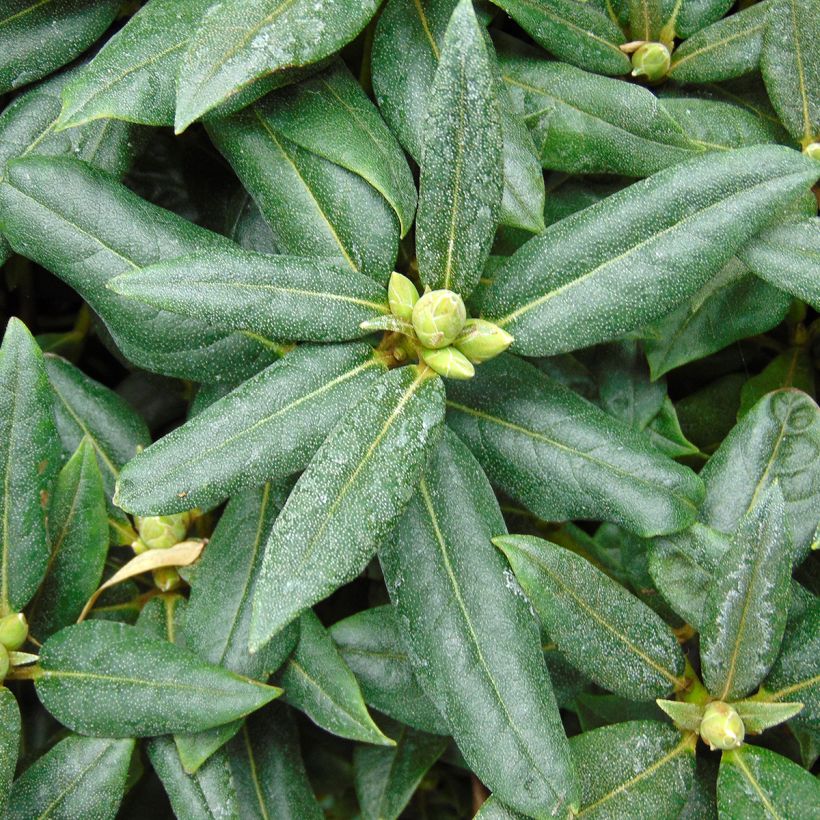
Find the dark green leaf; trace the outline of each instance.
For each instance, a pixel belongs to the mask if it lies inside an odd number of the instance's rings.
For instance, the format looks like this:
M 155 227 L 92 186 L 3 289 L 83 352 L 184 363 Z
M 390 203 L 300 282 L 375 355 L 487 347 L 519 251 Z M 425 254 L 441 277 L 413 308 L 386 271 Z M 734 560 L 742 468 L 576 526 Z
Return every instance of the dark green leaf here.
M 695 292 L 728 261 L 737 249 L 814 182 L 820 172 L 819 165 L 782 146 L 755 146 L 724 153 L 713 153 L 660 172 L 552 226 L 529 241 L 498 270 L 483 302 L 483 313 L 516 337 L 513 349 L 525 355 L 549 355 L 604 341 L 659 318 Z
M 242 489 L 258 486 L 268 479 L 280 479 L 304 469 L 345 408 L 349 407 L 385 372 L 382 360 L 364 342 L 346 345 L 300 347 L 237 388 L 133 459 L 121 474 L 116 501 L 125 509 L 142 514 L 164 514 L 186 510 L 196 506 L 208 508 Z
M 61 723 L 85 734 L 125 736 L 149 736 L 179 732 L 195 732 L 228 722 L 252 712 L 278 695 L 281 691 L 203 662 L 191 652 L 123 624 L 94 620 L 66 628 L 47 641 L 40 654 L 41 670 L 34 681 L 38 696 L 46 707 Z
M 372 746 L 356 746 L 353 756 L 355 788 L 364 820 L 396 820 L 404 810 L 426 773 L 447 748 L 447 739 L 434 735 L 430 735 L 390 721 L 384 726 L 396 739 L 395 748 L 383 748 Z
M 573 518 L 609 519 L 645 536 L 684 529 L 694 520 L 703 491 L 701 483 L 692 471 L 661 455 L 645 438 L 517 357 L 505 355 L 482 365 L 474 379 L 449 386 L 448 423 L 465 439 L 496 485 L 545 520 L 563 520 Z
M 508 808 L 499 800 L 495 796 L 490 796 L 483 804 L 480 810 L 475 816 L 475 820 L 524 820 L 524 816 Z
M 385 578 L 397 611 L 402 636 L 419 683 L 437 707 L 466 760 L 477 776 L 507 804 L 536 817 L 550 816 L 575 803 L 576 788 L 570 767 L 566 742 L 541 651 L 537 627 L 517 584 L 489 539 L 505 532 L 504 522 L 491 489 L 476 460 L 449 430 L 429 461 L 418 491 L 391 541 L 379 551 Z
M 102 480 L 92 445 L 88 439 L 83 439 L 77 450 L 61 471 L 56 482 L 48 521 L 51 549 L 47 572 L 42 584 L 27 610 L 31 631 L 41 642 L 58 630 L 74 622 L 88 599 L 99 585 L 108 548 L 108 520 Z
M 336 52 L 359 33 L 376 11 L 377 3 L 372 0 L 331 0 L 319 5 L 307 0 L 235 0 L 229 4 L 215 4 L 204 17 L 184 53 L 179 68 L 175 125 L 179 131 L 220 104 L 225 102 L 255 81 L 265 78 L 281 69 L 314 63 Z
M 694 775 L 696 735 L 689 733 L 683 736 L 675 729 L 656 721 L 634 721 L 601 728 L 571 738 L 570 747 L 581 785 L 582 799 L 578 817 L 603 819 L 644 817 L 656 820 L 676 820 L 683 806 Z
M 140 198 L 108 176 L 74 159 L 30 157 L 12 162 L 0 190 L 0 226 L 14 249 L 49 269 L 78 291 L 102 318 L 119 348 L 131 361 L 150 370 L 186 378 L 212 381 L 252 374 L 282 354 L 281 347 L 266 339 L 214 330 L 198 320 L 188 320 L 138 304 L 117 295 L 107 288 L 108 281 L 118 274 L 188 253 L 230 246 L 229 240 L 200 228 Z
M 330 633 L 342 657 L 356 676 L 365 700 L 368 704 L 398 721 L 427 733 L 448 734 L 446 724 L 415 678 L 409 657 L 402 641 L 394 608 L 387 605 L 362 611 L 336 623 L 330 628 Z
M 0 616 L 21 610 L 33 596 L 46 572 L 50 551 L 46 534 L 45 515 L 52 483 L 59 467 L 60 449 L 52 414 L 50 391 L 41 352 L 25 325 L 15 317 L 8 321 L 0 350 L 0 477 L 3 481 L 0 502 Z
M 0 811 L 5 817 L 6 807 L 18 759 L 18 752 L 21 740 L 21 717 L 16 698 L 10 690 L 4 687 L 0 687 Z
M 602 726 L 636 720 L 665 720 L 664 713 L 657 704 L 664 702 L 637 701 L 610 694 L 591 694 L 587 692 L 582 692 L 576 697 L 573 705 L 577 712 L 582 731 L 589 731 Z M 678 700 L 671 703 L 680 703 Z
M 283 705 L 274 703 L 247 720 L 239 734 L 228 749 L 233 777 L 241 809 L 241 817 L 250 820 L 269 820 L 281 817 L 296 820 L 320 820 L 324 816 L 314 795 L 302 761 L 297 731 L 290 713 Z
M 689 38 L 698 31 L 720 19 L 731 9 L 734 4 L 731 0 L 684 0 L 679 5 L 679 10 L 675 22 L 675 32 L 678 37 L 685 39 Z
M 798 390 L 786 389 L 769 393 L 754 406 L 729 434 L 700 474 L 708 488 L 700 519 L 721 532 L 729 533 L 775 480 L 779 481 L 782 494 L 786 504 L 786 524 L 794 550 L 795 566 L 809 553 L 818 521 L 818 500 L 820 496 L 820 461 L 816 458 L 820 445 L 820 410 L 811 398 Z
M 126 786 L 126 779 L 135 745 L 134 739 L 111 740 L 76 736 L 69 736 L 56 745 L 26 770 L 14 783 L 6 816 L 15 820 L 28 820 L 45 817 L 113 819 L 117 814 Z
M 446 30 L 428 107 L 421 163 L 416 238 L 419 272 L 422 282 L 431 287 L 452 290 L 466 298 L 477 284 L 492 243 L 502 196 L 502 137 L 495 77 L 487 42 L 473 10 L 472 0 L 459 0 Z
M 6 0 L 0 9 L 0 93 L 34 82 L 74 59 L 100 37 L 113 20 L 120 5 L 119 0 Z
M 745 745 L 740 748 L 722 755 L 718 783 L 718 806 L 721 817 L 741 817 L 745 820 L 761 820 L 811 817 L 820 803 L 820 783 L 817 778 L 796 764 L 776 753 L 756 746 Z
M 285 691 L 284 701 L 304 712 L 318 725 L 327 731 L 340 736 L 359 741 L 394 746 L 394 741 L 383 734 L 369 715 L 356 679 L 342 658 L 327 631 L 312 611 L 308 610 L 300 618 L 299 640 L 293 654 L 288 660 L 278 678 L 279 683 Z
M 820 137 L 820 54 L 816 46 L 820 38 L 820 4 L 813 0 L 772 0 L 766 15 L 767 19 L 760 62 L 761 70 L 771 102 L 783 124 L 795 140 L 801 142 L 804 146 Z
M 722 701 L 736 700 L 752 691 L 761 681 L 776 659 L 786 626 L 790 585 L 792 551 L 785 519 L 785 509 L 778 483 L 774 483 L 761 494 L 730 536 L 730 548 L 721 558 L 718 573 L 714 576 L 706 595 L 700 641 L 703 680 L 712 695 Z
M 444 389 L 440 378 L 411 365 L 385 374 L 339 421 L 299 479 L 270 534 L 254 596 L 250 643 L 252 650 L 257 650 L 294 617 L 358 575 L 393 528 L 410 499 L 428 453 L 436 443 L 444 413 Z
M 494 543 L 505 553 L 520 584 L 535 608 L 547 633 L 570 663 L 602 687 L 633 700 L 654 700 L 684 686 L 684 658 L 674 635 L 657 614 L 581 556 L 536 537 L 514 535 L 495 538 Z
M 385 290 L 368 277 L 345 268 L 344 263 L 299 257 L 252 254 L 233 247 L 170 260 L 117 277 L 108 286 L 122 296 L 193 319 L 199 318 L 219 329 L 245 331 L 267 338 L 323 342 L 356 339 L 369 333 L 360 327 L 361 323 L 389 313 Z
M 738 419 L 742 418 L 753 406 L 769 392 L 783 388 L 796 388 L 810 395 L 815 393 L 814 367 L 808 351 L 801 347 L 793 347 L 776 356 L 761 372 L 747 381 L 741 392 L 741 403 L 738 413 Z

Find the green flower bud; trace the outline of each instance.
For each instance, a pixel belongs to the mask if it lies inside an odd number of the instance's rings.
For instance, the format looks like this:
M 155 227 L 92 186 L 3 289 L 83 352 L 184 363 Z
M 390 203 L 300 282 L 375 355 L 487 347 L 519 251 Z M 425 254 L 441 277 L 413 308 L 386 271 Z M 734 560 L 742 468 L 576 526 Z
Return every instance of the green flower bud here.
M 815 160 L 820 160 L 820 142 L 812 142 L 805 146 L 803 151 L 807 156 Z
M 143 517 L 137 520 L 137 528 L 142 542 L 148 549 L 164 549 L 169 548 L 184 540 L 191 518 L 189 512 L 184 512 L 172 515 Z
M 709 746 L 711 750 L 729 750 L 737 748 L 742 745 L 745 735 L 745 730 L 743 722 L 737 712 L 732 706 L 721 701 L 713 701 L 706 706 L 700 725 L 699 732 L 700 736 Z
M 494 323 L 480 319 L 468 319 L 454 344 L 473 364 L 480 364 L 502 353 L 511 345 L 514 340 L 512 336 Z
M 21 613 L 12 613 L 0 619 L 0 642 L 7 650 L 11 651 L 18 650 L 25 642 L 28 635 L 28 624 L 25 616 Z
M 639 47 L 633 54 L 632 59 L 633 70 L 632 75 L 636 77 L 643 76 L 650 82 L 659 80 L 666 76 L 671 63 L 670 51 L 664 44 L 656 42 L 648 42 Z
M 438 290 L 425 293 L 414 306 L 412 314 L 412 322 L 419 340 L 424 347 L 434 349 L 443 348 L 452 343 L 461 331 L 466 320 L 466 310 L 460 295 L 448 290 Z
M 0 643 L 0 682 L 3 681 L 8 673 L 10 665 L 10 660 L 8 650 Z
M 153 571 L 152 573 L 155 586 L 163 592 L 169 592 L 179 587 L 181 583 L 181 578 L 175 567 L 163 567 Z
M 424 362 L 433 370 L 442 376 L 449 378 L 465 380 L 474 377 L 475 370 L 471 362 L 459 351 L 451 346 L 437 349 L 422 348 L 420 355 Z
M 398 317 L 410 320 L 412 316 L 414 306 L 419 300 L 419 293 L 412 281 L 398 272 L 393 272 L 390 277 L 388 289 L 388 301 L 392 314 Z

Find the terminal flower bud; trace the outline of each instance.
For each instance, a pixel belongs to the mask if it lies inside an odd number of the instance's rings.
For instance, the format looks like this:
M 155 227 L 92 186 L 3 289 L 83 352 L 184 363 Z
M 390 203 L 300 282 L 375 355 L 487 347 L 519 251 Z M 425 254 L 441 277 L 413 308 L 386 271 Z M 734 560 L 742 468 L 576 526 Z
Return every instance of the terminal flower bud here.
M 181 584 L 181 578 L 177 570 L 173 567 L 163 567 L 153 570 L 152 574 L 155 586 L 163 592 L 169 592 L 178 588 Z
M 506 350 L 514 340 L 512 336 L 494 323 L 481 319 L 471 319 L 467 320 L 462 331 L 454 342 L 456 348 L 475 364 L 479 364 L 493 358 Z
M 466 310 L 460 295 L 448 290 L 427 291 L 413 307 L 412 320 L 417 337 L 424 347 L 433 349 L 444 348 L 454 341 L 462 329 L 466 320 Z
M 0 619 L 0 643 L 4 646 L 6 650 L 13 651 L 17 650 L 24 644 L 28 634 L 28 624 L 25 616 L 21 613 L 12 613 Z
M 745 735 L 745 730 L 743 722 L 737 712 L 732 706 L 721 701 L 713 701 L 706 706 L 699 730 L 699 734 L 712 750 L 729 750 L 737 748 L 742 745 Z
M 411 320 L 414 306 L 419 300 L 419 293 L 412 281 L 398 272 L 392 272 L 388 287 L 388 302 L 393 315 L 404 319 Z
M 807 144 L 803 150 L 804 153 L 809 157 L 816 160 L 820 160 L 820 142 L 815 141 Z
M 453 347 L 446 347 L 438 349 L 422 348 L 421 357 L 430 368 L 442 376 L 449 378 L 465 380 L 474 377 L 475 370 L 471 362 L 459 351 Z
M 162 516 L 150 516 L 137 519 L 137 529 L 142 543 L 149 549 L 164 549 L 169 548 L 184 540 L 191 518 L 188 512 Z
M 671 63 L 671 57 L 669 49 L 662 43 L 656 42 L 646 42 L 632 54 L 632 75 L 636 77 L 642 76 L 651 82 L 659 80 L 666 76 Z

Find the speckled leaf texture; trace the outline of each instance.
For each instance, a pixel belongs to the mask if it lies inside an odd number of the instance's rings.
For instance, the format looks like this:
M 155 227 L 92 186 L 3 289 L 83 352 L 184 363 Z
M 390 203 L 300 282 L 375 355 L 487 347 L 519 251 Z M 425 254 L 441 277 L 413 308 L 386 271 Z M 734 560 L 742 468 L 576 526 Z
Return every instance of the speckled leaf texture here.
M 702 521 L 723 532 L 730 533 L 758 499 L 774 481 L 778 481 L 785 505 L 786 525 L 794 551 L 795 566 L 809 554 L 818 520 L 818 502 L 820 498 L 820 463 L 817 458 L 820 441 L 820 409 L 808 395 L 796 389 L 780 389 L 765 395 L 732 430 L 704 468 L 701 475 L 707 488 L 707 494 L 700 515 Z
M 188 320 L 129 301 L 107 288 L 108 281 L 116 275 L 166 259 L 226 246 L 232 243 L 144 200 L 102 173 L 74 159 L 30 157 L 10 163 L 0 190 L 0 228 L 14 249 L 33 259 L 78 290 L 103 321 L 123 354 L 146 369 L 185 378 L 210 381 L 252 374 L 281 355 L 281 348 L 268 340 L 212 329 L 199 320 Z
M 112 820 L 116 816 L 126 788 L 126 780 L 135 746 L 134 739 L 99 739 L 71 735 L 63 740 L 35 762 L 15 781 L 11 794 L 6 816 L 15 820 L 29 820 L 34 817 L 92 817 L 101 820 Z
M 581 786 L 581 806 L 576 816 L 597 820 L 607 820 L 650 817 L 660 820 L 675 820 L 684 806 L 694 774 L 696 734 L 682 734 L 669 726 L 655 721 L 631 721 L 589 731 L 576 736 L 569 743 Z
M 736 700 L 752 691 L 763 679 L 777 656 L 786 626 L 790 590 L 791 546 L 785 521 L 785 509 L 779 484 L 775 483 L 759 495 L 754 505 L 742 519 L 730 537 L 730 548 L 721 558 L 720 571 L 713 578 L 706 596 L 701 641 L 702 671 L 704 682 L 712 695 L 722 701 Z
M 820 37 L 820 0 L 772 0 L 768 13 L 761 57 L 761 70 L 771 102 L 780 119 L 795 141 L 801 142 L 804 146 L 820 137 L 820 55 L 816 46 Z
M 683 687 L 684 658 L 673 633 L 656 613 L 580 555 L 536 537 L 511 535 L 495 538 L 494 542 L 506 555 L 518 580 L 537 612 L 546 632 L 570 663 L 602 687 L 632 700 L 655 700 Z
M 116 500 L 124 509 L 140 514 L 163 514 L 188 510 L 195 506 L 210 507 L 243 489 L 254 487 L 269 479 L 280 479 L 304 469 L 341 414 L 385 373 L 385 365 L 364 342 L 335 346 L 301 346 L 214 403 L 133 459 L 121 473 Z
M 482 314 L 516 337 L 512 350 L 529 356 L 556 354 L 609 339 L 659 318 L 704 284 L 745 243 L 818 178 L 820 165 L 782 146 L 754 146 L 733 151 L 710 154 L 669 168 L 553 225 L 529 241 L 499 268 L 483 302 Z
M 537 625 L 517 583 L 490 539 L 506 530 L 496 499 L 478 463 L 456 436 L 448 431 L 428 463 L 417 493 L 390 542 L 380 549 L 380 559 L 391 598 L 397 610 L 399 626 L 418 681 L 440 712 L 467 763 L 483 782 L 506 803 L 536 818 L 552 817 L 576 804 L 577 794 L 564 733 L 540 647 Z
M 103 33 L 113 20 L 120 5 L 119 0 L 6 0 L 0 8 L 0 94 L 37 80 L 71 61 L 86 49 Z
M 289 0 L 233 0 L 214 5 L 199 23 L 196 33 L 188 43 L 179 66 L 175 126 L 181 130 L 220 104 L 228 101 L 255 81 L 265 78 L 281 69 L 312 64 L 336 52 L 359 33 L 376 11 L 377 3 L 372 0 Z
M 336 425 L 302 474 L 275 524 L 268 541 L 254 597 L 250 642 L 252 651 L 260 649 L 278 631 L 308 607 L 321 600 L 359 574 L 394 527 L 410 499 L 428 454 L 437 442 L 444 415 L 444 389 L 440 378 L 411 365 L 391 371 L 376 382 Z
M 274 256 L 247 253 L 236 248 L 170 260 L 116 278 L 109 283 L 110 288 L 121 295 L 157 308 L 194 319 L 198 317 L 215 328 L 245 331 L 267 338 L 318 342 L 343 341 L 364 336 L 368 332 L 360 328 L 361 323 L 389 313 L 386 291 L 371 279 L 332 261 L 327 262 L 308 257 Z
M 502 194 L 502 135 L 495 81 L 490 54 L 470 0 L 460 0 L 446 29 L 427 115 L 420 174 L 418 212 L 416 222 L 416 246 L 420 278 L 425 285 L 452 290 L 466 298 L 477 284 L 494 236 Z
M 767 820 L 771 818 L 812 817 L 820 803 L 820 781 L 805 769 L 777 753 L 755 746 L 745 745 L 738 749 L 722 755 L 718 783 L 718 805 L 720 816 L 728 818 L 741 817 L 751 820 Z
M 5 814 L 7 804 L 18 758 L 21 736 L 21 716 L 17 701 L 13 693 L 5 687 L 0 687 L 0 810 Z
M 41 670 L 36 679 L 37 694 L 44 705 L 60 722 L 76 731 L 96 736 L 137 737 L 172 733 L 200 731 L 247 715 L 279 695 L 280 690 L 205 663 L 191 652 L 131 626 L 105 621 L 89 621 L 64 629 L 48 640 L 40 653 Z
M 482 365 L 473 380 L 448 384 L 448 423 L 472 449 L 491 479 L 496 485 L 545 520 L 584 518 L 611 520 L 645 537 L 683 529 L 694 521 L 704 492 L 700 479 L 688 468 L 679 465 L 655 449 L 644 437 L 521 359 L 506 354 Z
M 59 468 L 60 448 L 54 423 L 48 384 L 42 354 L 24 324 L 13 317 L 7 325 L 0 350 L 0 530 L 0 611 L 3 615 L 21 610 L 33 596 L 46 572 L 50 551 L 46 531 L 45 514 L 56 473 Z

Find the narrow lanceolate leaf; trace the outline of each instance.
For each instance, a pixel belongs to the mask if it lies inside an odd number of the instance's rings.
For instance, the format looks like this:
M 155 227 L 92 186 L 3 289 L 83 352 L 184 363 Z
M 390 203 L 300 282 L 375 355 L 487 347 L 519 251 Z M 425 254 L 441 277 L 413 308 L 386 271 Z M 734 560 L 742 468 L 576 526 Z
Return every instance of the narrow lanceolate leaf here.
M 809 554 L 818 522 L 818 503 L 820 499 L 820 463 L 816 457 L 820 441 L 820 410 L 808 395 L 796 389 L 781 389 L 764 396 L 731 431 L 701 473 L 707 489 L 706 497 L 701 513 L 701 521 L 728 534 L 776 479 L 779 483 L 786 510 L 786 524 L 794 550 L 795 566 Z
M 369 332 L 361 329 L 361 323 L 390 313 L 385 290 L 370 278 L 345 268 L 344 263 L 299 257 L 252 254 L 235 247 L 171 260 L 117 277 L 108 286 L 122 296 L 190 318 L 199 317 L 211 326 L 222 329 L 247 331 L 267 338 L 318 342 L 339 341 L 361 337 Z
M 266 549 L 254 596 L 250 643 L 252 651 L 260 650 L 273 635 L 302 612 L 360 573 L 394 526 L 409 501 L 429 451 L 436 443 L 444 413 L 444 391 L 441 379 L 412 365 L 390 372 L 373 385 L 338 422 L 297 483 L 272 530 Z
M 71 61 L 92 44 L 112 22 L 120 5 L 119 0 L 19 0 L 9 0 L 0 7 L 0 94 L 37 80 Z
M 500 267 L 484 298 L 482 313 L 514 336 L 513 350 L 526 355 L 550 355 L 601 342 L 649 323 L 675 307 L 725 265 L 734 252 L 818 178 L 818 164 L 782 146 L 754 146 L 726 153 L 713 153 L 669 168 L 553 225 L 529 241 Z
M 289 86 L 271 96 L 267 109 L 269 121 L 276 130 L 292 142 L 362 177 L 390 203 L 400 221 L 402 237 L 406 234 L 412 223 L 416 205 L 416 191 L 412 173 L 399 144 L 360 85 L 342 61 L 335 61 L 328 69 L 307 80 Z
M 739 252 L 739 256 L 755 274 L 775 286 L 809 303 L 816 310 L 820 310 L 820 276 L 816 275 L 820 267 L 820 219 L 812 217 L 776 225 L 762 232 L 745 248 Z
M 396 256 L 400 231 L 398 217 L 382 194 L 359 174 L 291 140 L 275 126 L 280 108 L 273 94 L 232 116 L 210 120 L 207 126 L 210 138 L 232 166 L 246 189 L 252 196 L 272 230 L 273 240 L 279 252 L 339 259 L 352 271 L 360 271 L 383 284 L 387 282 Z
M 792 551 L 785 520 L 785 509 L 778 483 L 773 485 L 760 495 L 752 510 L 740 521 L 730 540 L 730 548 L 721 559 L 719 572 L 714 577 L 706 597 L 701 635 L 701 652 L 703 680 L 712 695 L 722 701 L 736 700 L 752 691 L 762 680 L 776 659 L 785 630 L 789 599 Z
M 328 732 L 354 740 L 382 745 L 394 746 L 394 741 L 384 735 L 369 715 L 354 675 L 344 661 L 328 632 L 313 612 L 308 610 L 299 618 L 300 634 L 296 649 L 285 665 L 277 681 L 285 691 L 284 701 L 304 712 L 318 725 Z
M 47 641 L 40 654 L 41 668 L 37 674 L 35 684 L 38 696 L 45 706 L 60 722 L 76 731 L 96 736 L 128 737 L 199 731 L 225 723 L 248 714 L 276 697 L 280 690 L 234 674 L 222 668 L 206 664 L 191 652 L 162 639 L 152 637 L 131 626 L 96 619 L 66 628 Z
M 135 745 L 134 739 L 117 740 L 70 736 L 60 742 L 28 768 L 13 785 L 6 817 L 16 820 L 29 820 L 36 817 L 90 817 L 111 820 L 116 816 L 126 788 L 126 781 Z
M 448 733 L 447 725 L 416 679 L 409 656 L 401 638 L 400 628 L 393 606 L 385 605 L 362 611 L 334 624 L 330 629 L 330 633 L 342 657 L 356 677 L 367 703 L 393 719 L 427 733 L 443 735 Z
M 810 817 L 814 811 L 809 807 L 820 805 L 820 781 L 808 771 L 790 760 L 770 750 L 748 744 L 722 755 L 717 787 L 718 807 L 721 816 L 772 818 L 776 820 L 786 820 L 803 816 Z
M 804 146 L 820 137 L 820 56 L 816 45 L 820 37 L 820 4 L 814 0 L 772 0 L 768 13 L 761 57 L 761 70 L 771 102 L 783 124 L 795 140 L 801 142 Z
M 581 785 L 582 801 L 575 817 L 602 820 L 618 817 L 651 817 L 660 820 L 675 820 L 683 807 L 694 776 L 696 735 L 692 733 L 681 734 L 671 727 L 655 721 L 632 721 L 596 729 L 571 738 L 570 747 Z
M 505 553 L 522 588 L 532 602 L 547 633 L 570 663 L 602 687 L 633 700 L 654 700 L 684 686 L 684 658 L 673 633 L 655 612 L 578 554 L 541 539 L 530 536 L 502 536 L 493 541 Z
M 41 642 L 58 630 L 76 620 L 89 596 L 94 592 L 101 579 L 108 547 L 108 521 L 103 484 L 92 445 L 88 439 L 84 439 L 78 449 L 59 474 L 56 483 L 48 521 L 51 552 L 45 577 L 27 612 L 31 632 Z
M 788 625 L 778 657 L 761 687 L 761 691 L 757 698 L 768 703 L 791 702 L 800 702 L 805 705 L 796 718 L 797 723 L 820 728 L 820 601 L 814 596 L 806 612 Z
M 180 820 L 238 820 L 240 807 L 227 753 L 223 751 L 216 752 L 195 774 L 189 775 L 184 770 L 173 740 L 168 737 L 155 737 L 147 745 L 147 754 L 152 766 L 162 783 L 176 817 Z
M 385 372 L 385 364 L 366 343 L 328 346 L 302 346 L 209 406 L 181 427 L 169 433 L 130 462 L 121 474 L 115 503 L 136 514 L 165 514 L 199 507 L 208 508 L 240 490 L 260 485 L 268 479 L 282 479 L 304 468 L 341 415 Z
M 106 493 L 111 496 L 121 468 L 142 449 L 150 444 L 150 435 L 145 423 L 133 407 L 113 391 L 88 376 L 69 362 L 59 357 L 48 354 L 44 357 L 46 369 L 53 393 L 56 426 L 65 451 L 72 453 L 86 437 L 96 455 Z
M 404 810 L 426 773 L 446 749 L 449 740 L 439 736 L 426 734 L 394 722 L 385 720 L 385 729 L 396 738 L 396 746 L 392 748 L 359 745 L 354 750 L 353 756 L 355 788 L 364 820 L 396 820 Z
M 473 380 L 448 384 L 448 422 L 471 448 L 494 483 L 545 521 L 582 518 L 611 520 L 644 537 L 683 529 L 694 521 L 704 488 L 695 473 L 659 453 L 644 437 L 517 357 L 504 355 L 482 365 Z
M 804 709 L 804 704 L 791 702 L 779 703 L 763 702 L 756 698 L 733 703 L 733 707 L 737 711 L 743 722 L 746 733 L 759 734 L 771 727 L 776 726 L 798 715 Z
M 17 763 L 21 739 L 21 717 L 16 698 L 10 690 L 4 687 L 0 687 L 0 811 L 5 815 L 6 807 Z
M 288 3 L 276 0 L 236 0 L 229 4 L 216 4 L 202 19 L 181 60 L 177 82 L 177 103 L 175 125 L 179 131 L 220 104 L 229 100 L 255 81 L 265 78 L 281 69 L 315 63 L 337 51 L 361 31 L 375 12 L 378 4 L 372 0 L 331 0 L 318 6 L 309 0 L 296 0 Z
M 28 157 L 11 163 L 0 189 L 0 227 L 15 250 L 46 267 L 78 291 L 105 323 L 119 349 L 133 362 L 150 370 L 196 380 L 236 379 L 255 372 L 281 355 L 281 348 L 270 341 L 242 334 L 215 330 L 198 320 L 183 320 L 178 316 L 140 305 L 117 295 L 105 286 L 116 275 L 180 255 L 233 245 L 228 241 L 142 199 L 111 178 L 81 162 L 66 158 Z
M 680 45 L 673 53 L 669 76 L 682 83 L 698 83 L 717 82 L 744 75 L 756 70 L 759 64 L 769 8 L 769 2 L 760 2 L 718 21 L 696 33 Z
M 573 0 L 546 0 L 536 3 L 525 0 L 499 0 L 496 4 L 509 14 L 520 26 L 548 51 L 563 61 L 571 63 L 587 70 L 610 75 L 620 75 L 628 73 L 631 68 L 629 57 L 620 50 L 619 46 L 627 41 L 620 28 L 605 12 L 594 5 Z
M 661 101 L 646 88 L 583 71 L 565 63 L 509 55 L 501 58 L 501 66 L 505 82 L 523 114 L 538 149 L 539 159 L 544 168 L 575 173 L 615 173 L 638 177 L 645 176 L 701 153 L 703 149 L 691 142 L 684 131 L 665 109 Z
M 491 488 L 478 463 L 453 433 L 447 431 L 427 466 L 418 491 L 392 539 L 379 553 L 390 595 L 396 607 L 399 626 L 419 683 L 439 710 L 470 768 L 498 797 L 511 806 L 535 818 L 561 815 L 576 804 L 577 794 L 566 741 L 543 657 L 537 625 L 501 554 L 492 546 L 491 537 L 505 532 L 504 521 Z
M 276 817 L 288 817 L 300 820 L 321 820 L 324 816 L 313 793 L 300 753 L 298 732 L 288 708 L 275 703 L 251 717 L 244 723 L 241 733 L 234 739 L 228 749 L 234 783 L 242 810 L 242 817 L 251 820 L 270 820 Z
M 41 351 L 23 323 L 12 317 L 5 330 L 0 355 L 0 615 L 21 610 L 35 593 L 46 571 L 50 551 L 46 534 L 45 515 L 52 483 L 59 466 L 59 441 L 54 424 L 48 383 Z
M 502 194 L 502 138 L 493 67 L 483 31 L 477 20 L 470 0 L 460 0 L 447 27 L 431 93 L 421 163 L 416 241 L 420 277 L 424 285 L 456 291 L 466 298 L 478 282 L 494 236 Z
M 63 92 L 64 105 L 59 124 L 61 128 L 72 128 L 92 120 L 108 117 L 156 126 L 173 124 L 176 95 L 175 87 L 177 68 L 182 53 L 200 19 L 214 0 L 188 0 L 181 4 L 176 0 L 149 0 L 127 23 L 123 28 L 107 41 L 96 57 L 75 76 Z

